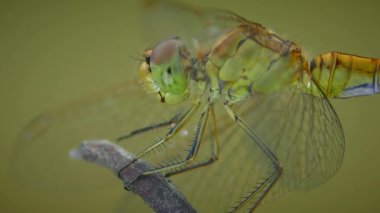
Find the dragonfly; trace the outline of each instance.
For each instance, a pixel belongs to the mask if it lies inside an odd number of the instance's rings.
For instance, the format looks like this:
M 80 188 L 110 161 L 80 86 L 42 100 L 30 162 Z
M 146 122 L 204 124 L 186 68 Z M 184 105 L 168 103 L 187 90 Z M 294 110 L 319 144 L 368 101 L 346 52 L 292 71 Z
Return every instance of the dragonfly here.
M 168 1 L 150 1 L 146 4 L 149 21 L 156 21 L 146 33 L 159 38 L 153 46 L 144 51 L 138 69 L 128 81 L 92 96 L 50 110 L 38 116 L 23 129 L 15 149 L 14 171 L 28 185 L 43 186 L 45 190 L 67 192 L 108 185 L 106 180 L 99 178 L 99 169 L 68 160 L 67 152 L 83 140 L 94 138 L 112 138 L 137 154 L 135 159 L 146 159 L 153 167 L 142 175 L 161 173 L 169 177 L 199 211 L 254 211 L 259 205 L 294 190 L 316 187 L 330 179 L 341 166 L 344 154 L 344 134 L 340 121 L 329 100 L 349 98 L 379 93 L 380 59 L 363 57 L 334 51 L 309 58 L 296 43 L 282 38 L 262 25 L 228 11 L 202 9 Z M 191 24 L 177 28 L 172 26 L 175 21 L 170 17 L 171 11 L 179 11 Z M 66 174 L 79 174 L 72 177 Z M 129 205 L 135 207 L 132 201 Z

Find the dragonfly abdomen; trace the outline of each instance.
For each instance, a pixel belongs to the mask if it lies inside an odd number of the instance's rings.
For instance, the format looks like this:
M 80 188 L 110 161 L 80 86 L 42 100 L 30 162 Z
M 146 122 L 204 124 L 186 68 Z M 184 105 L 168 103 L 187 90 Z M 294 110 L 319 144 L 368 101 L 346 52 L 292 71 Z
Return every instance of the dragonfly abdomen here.
M 314 80 L 318 85 L 322 91 L 327 97 L 336 98 L 346 98 L 367 95 L 371 95 L 379 92 L 380 83 L 379 76 L 380 59 L 376 59 L 346 54 L 338 52 L 332 52 L 323 54 L 316 57 L 310 61 L 310 71 L 312 72 L 312 76 Z

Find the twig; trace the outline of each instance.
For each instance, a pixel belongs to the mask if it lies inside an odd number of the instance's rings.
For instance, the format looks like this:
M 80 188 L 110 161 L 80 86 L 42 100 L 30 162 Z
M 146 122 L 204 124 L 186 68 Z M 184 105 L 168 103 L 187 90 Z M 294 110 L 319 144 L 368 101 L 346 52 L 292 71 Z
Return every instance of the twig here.
M 120 178 L 126 186 L 130 185 L 128 189 L 132 192 L 139 196 L 152 208 L 157 212 L 196 212 L 194 208 L 187 202 L 185 198 L 169 181 L 159 174 L 153 174 L 144 176 L 140 176 L 149 166 L 145 161 L 138 160 L 120 172 Z M 70 152 L 70 157 L 77 159 L 82 159 L 110 169 L 117 175 L 119 171 L 122 168 L 134 159 L 133 155 L 119 146 L 106 140 L 94 140 L 92 141 L 86 141 L 81 143 L 80 147 Z M 139 177 L 131 186 L 130 181 L 135 179 L 136 177 Z

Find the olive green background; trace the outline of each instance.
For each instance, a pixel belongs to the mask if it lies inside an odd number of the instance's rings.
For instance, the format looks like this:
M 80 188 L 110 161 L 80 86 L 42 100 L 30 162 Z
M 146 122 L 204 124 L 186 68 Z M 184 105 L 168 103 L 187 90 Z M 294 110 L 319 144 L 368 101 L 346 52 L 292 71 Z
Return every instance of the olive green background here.
M 0 212 L 124 212 L 118 206 L 122 200 L 124 192 L 119 182 L 84 198 L 73 194 L 65 200 L 57 200 L 53 194 L 25 191 L 10 173 L 11 152 L 17 134 L 25 124 L 37 114 L 49 108 L 118 83 L 136 68 L 136 61 L 129 56 L 135 56 L 149 44 L 139 33 L 139 29 L 145 27 L 138 19 L 139 7 L 135 1 L 25 1 L 0 0 L 0 187 Z M 335 50 L 371 57 L 380 57 L 380 13 L 380 1 L 374 0 L 351 1 L 311 0 L 297 1 L 253 0 L 227 1 L 213 0 L 207 1 L 195 0 L 193 4 L 210 7 L 227 8 L 249 19 L 254 20 L 272 29 L 281 35 L 300 44 L 310 55 Z M 380 212 L 380 95 L 346 100 L 332 101 L 340 118 L 346 135 L 346 155 L 341 170 L 327 183 L 311 191 L 291 193 L 269 204 L 259 208 L 257 212 Z M 115 196 L 114 203 L 102 203 L 102 195 Z

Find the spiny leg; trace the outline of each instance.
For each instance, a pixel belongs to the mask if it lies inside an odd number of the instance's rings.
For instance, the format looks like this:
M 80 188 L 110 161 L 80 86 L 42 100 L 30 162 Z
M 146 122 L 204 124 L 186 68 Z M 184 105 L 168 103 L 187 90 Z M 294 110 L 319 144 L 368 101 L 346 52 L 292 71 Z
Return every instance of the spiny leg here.
M 258 206 L 265 196 L 270 190 L 271 188 L 276 182 L 279 178 L 282 172 L 282 168 L 279 168 L 278 171 L 273 172 L 272 174 L 267 177 L 261 182 L 257 185 L 251 191 L 246 194 L 242 200 L 240 200 L 239 204 L 231 208 L 229 212 L 236 212 L 252 201 L 254 198 L 255 200 L 254 201 L 249 208 L 248 207 L 249 212 L 253 212 Z
M 122 135 L 116 139 L 116 142 L 119 143 L 123 140 L 125 140 L 133 136 L 149 131 L 167 126 L 172 125 L 177 123 L 177 119 L 180 117 L 181 113 L 181 112 L 178 113 L 174 115 L 170 120 L 155 124 L 150 125 L 137 129 L 134 130 L 126 134 Z
M 119 178 L 121 178 L 121 173 L 128 167 L 142 157 L 158 147 L 169 140 L 178 133 L 191 117 L 193 113 L 197 110 L 202 100 L 206 87 L 206 82 L 202 81 L 199 81 L 197 87 L 197 95 L 195 99 L 193 101 L 190 107 L 175 120 L 177 120 L 174 126 L 166 133 L 165 137 L 157 142 L 151 146 L 150 146 L 145 149 L 140 153 L 131 161 L 120 169 L 118 173 Z M 143 175 L 145 174 L 143 173 L 130 181 L 129 180 L 130 184 L 124 187 L 128 190 L 128 189 L 137 179 Z
M 254 210 L 259 204 L 270 190 L 271 188 L 276 182 L 282 174 L 282 169 L 277 158 L 274 154 L 260 139 L 245 123 L 235 112 L 231 107 L 231 105 L 226 101 L 224 104 L 225 109 L 230 116 L 238 125 L 258 146 L 270 160 L 274 170 L 272 174 L 271 174 L 266 178 L 249 193 L 237 206 L 232 208 L 230 212 L 235 212 L 239 210 L 253 199 L 257 199 L 253 203 L 249 209 L 250 212 Z
M 166 142 L 174 136 L 183 126 L 189 119 L 193 113 L 199 107 L 200 101 L 197 101 L 192 104 L 193 105 L 187 109 L 178 119 L 177 123 L 167 132 L 165 137 L 157 142 L 151 146 L 147 147 L 147 148 L 137 155 L 135 159 L 131 161 L 120 169 L 117 176 L 121 177 L 120 175 L 122 171 L 142 157 L 165 142 Z M 136 181 L 138 177 L 136 177 L 136 179 L 132 181 L 131 182 L 129 186 L 125 186 L 126 189 Z
M 209 126 L 211 134 L 211 151 L 210 156 L 207 160 L 194 164 L 190 165 L 186 165 L 186 166 L 175 171 L 171 171 L 165 174 L 165 177 L 167 177 L 185 172 L 194 169 L 202 167 L 210 164 L 216 161 L 219 157 L 219 148 L 220 144 L 219 142 L 216 124 L 214 108 L 212 104 L 209 110 L 209 114 L 210 118 L 208 119 L 209 123 L 210 121 Z
M 187 155 L 185 159 L 179 162 L 173 163 L 175 164 L 168 165 L 148 171 L 144 172 L 143 175 L 148 175 L 153 173 L 162 172 L 173 170 L 180 170 L 184 167 L 185 167 L 195 159 L 198 153 L 201 144 L 204 131 L 208 119 L 211 104 L 209 103 L 208 103 L 203 111 L 199 120 L 199 122 L 196 128 L 196 131 L 194 139 L 188 154 Z

